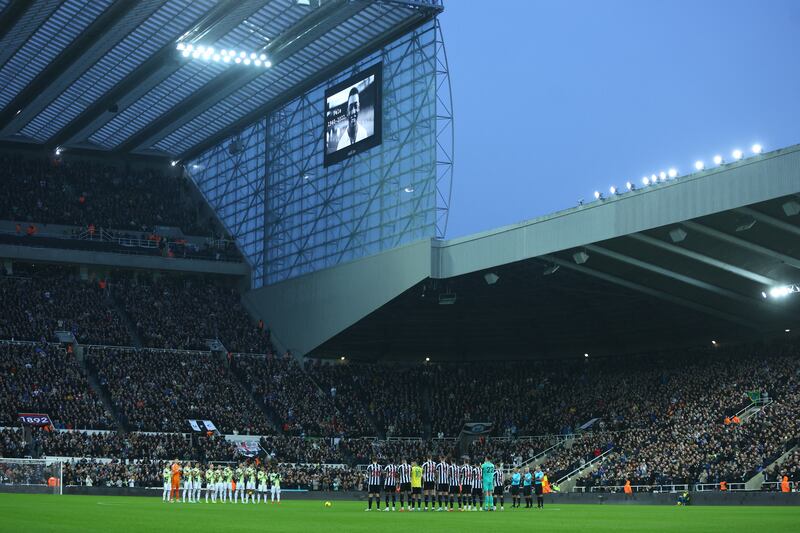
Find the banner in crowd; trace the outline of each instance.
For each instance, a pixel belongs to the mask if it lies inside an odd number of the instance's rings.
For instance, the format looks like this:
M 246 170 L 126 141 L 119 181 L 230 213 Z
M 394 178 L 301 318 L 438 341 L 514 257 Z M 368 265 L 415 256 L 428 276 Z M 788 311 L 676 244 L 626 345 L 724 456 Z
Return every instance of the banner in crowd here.
M 253 457 L 257 456 L 260 450 L 260 446 L 258 441 L 241 441 L 236 444 L 237 450 L 241 455 L 248 457 Z
M 34 426 L 38 427 L 47 426 L 52 426 L 52 422 L 48 414 L 34 413 L 19 413 L 18 415 L 20 422 L 24 425 Z
M 202 421 L 207 431 L 212 432 L 218 432 L 217 428 L 215 426 L 212 421 L 208 420 L 204 420 Z
M 189 419 L 188 421 L 193 431 L 199 432 L 202 431 L 196 420 L 192 419 Z
M 491 432 L 493 424 L 488 422 L 468 422 L 463 425 L 462 429 L 462 433 L 478 436 L 479 435 L 485 435 Z

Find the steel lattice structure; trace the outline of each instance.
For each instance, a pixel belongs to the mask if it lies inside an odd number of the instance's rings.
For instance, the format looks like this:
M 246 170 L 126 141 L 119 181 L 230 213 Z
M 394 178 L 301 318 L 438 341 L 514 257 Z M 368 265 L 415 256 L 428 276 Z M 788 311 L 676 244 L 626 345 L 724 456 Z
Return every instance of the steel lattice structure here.
M 254 287 L 271 284 L 425 238 L 444 238 L 452 185 L 453 121 L 450 85 L 440 24 L 435 19 L 355 63 L 350 68 L 291 101 L 245 129 L 238 137 L 212 148 L 187 165 L 188 173 L 234 237 L 253 268 L 252 283 Z M 382 145 L 327 168 L 323 166 L 323 97 L 325 89 L 380 60 L 384 66 L 384 137 Z

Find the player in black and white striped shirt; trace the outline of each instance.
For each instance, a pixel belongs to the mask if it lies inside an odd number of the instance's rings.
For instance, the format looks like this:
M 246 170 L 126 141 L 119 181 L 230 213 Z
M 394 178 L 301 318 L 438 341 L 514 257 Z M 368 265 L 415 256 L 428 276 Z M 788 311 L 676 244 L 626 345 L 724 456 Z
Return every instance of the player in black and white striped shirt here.
M 428 455 L 426 462 L 422 464 L 423 478 L 423 488 L 425 507 L 425 511 L 427 511 L 429 502 L 432 496 L 435 497 L 436 466 L 436 463 L 432 460 L 432 456 Z
M 405 457 L 397 467 L 399 488 L 400 488 L 400 509 L 401 513 L 403 510 L 405 498 L 408 497 L 408 505 L 407 509 L 411 511 L 411 467 L 408 463 Z
M 459 492 L 459 466 L 455 463 L 455 459 L 451 457 L 448 462 L 448 475 L 450 484 L 449 491 L 449 510 L 454 511 L 454 501 Z
M 368 507 L 365 511 L 370 511 L 372 507 L 373 496 L 376 501 L 376 508 L 380 510 L 380 486 L 382 470 L 375 457 L 373 456 L 371 464 L 367 466 L 366 471 L 368 490 Z
M 503 463 L 499 463 L 499 464 L 495 470 L 494 477 L 494 490 L 495 502 L 498 498 L 500 502 L 500 508 L 502 512 L 504 509 L 504 480 Z M 493 509 L 496 510 L 496 504 Z
M 391 510 L 395 511 L 397 489 L 398 485 L 398 466 L 392 463 L 388 463 L 383 469 L 383 475 L 385 499 L 385 511 L 389 511 L 389 500 L 391 494 L 392 506 Z
M 472 477 L 473 471 L 468 459 L 469 458 L 465 458 L 464 463 L 460 468 L 460 473 L 461 489 L 459 497 L 459 508 L 461 511 L 470 510 L 470 504 L 472 496 Z
M 446 458 L 443 454 L 440 458 L 440 462 L 436 464 L 436 481 L 437 485 L 436 492 L 439 512 L 443 511 L 442 504 L 443 500 L 446 509 L 447 505 L 447 501 L 449 496 L 449 467 Z

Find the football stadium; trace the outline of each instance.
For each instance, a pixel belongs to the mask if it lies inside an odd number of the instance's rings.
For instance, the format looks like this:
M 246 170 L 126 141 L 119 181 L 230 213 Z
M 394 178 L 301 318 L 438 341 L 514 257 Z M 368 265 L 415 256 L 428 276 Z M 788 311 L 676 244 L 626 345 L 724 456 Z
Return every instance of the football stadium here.
M 791 531 L 800 518 L 800 147 L 754 138 L 686 165 L 641 172 L 570 205 L 510 225 L 484 220 L 490 230 L 450 236 L 456 191 L 470 183 L 470 168 L 456 166 L 456 152 L 472 158 L 479 148 L 460 141 L 453 101 L 461 90 L 447 60 L 466 52 L 446 45 L 444 32 L 461 37 L 466 30 L 444 18 L 450 5 L 479 12 L 490 3 L 429 0 L 0 0 L 0 530 L 5 531 L 399 531 L 511 531 L 526 527 L 554 531 Z M 473 220 L 483 217 L 480 207 L 464 207 Z M 483 150 L 480 157 L 501 160 L 504 153 Z M 502 80 L 504 100 L 514 85 Z

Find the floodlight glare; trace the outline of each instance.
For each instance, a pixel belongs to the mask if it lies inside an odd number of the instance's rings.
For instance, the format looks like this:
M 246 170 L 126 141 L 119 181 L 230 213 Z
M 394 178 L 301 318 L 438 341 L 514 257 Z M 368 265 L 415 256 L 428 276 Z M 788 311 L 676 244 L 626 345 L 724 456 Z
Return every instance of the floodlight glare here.
M 174 167 L 178 164 L 178 161 L 174 160 L 173 159 L 170 163 L 171 166 Z
M 661 180 L 662 181 L 666 180 L 667 176 L 667 174 L 663 171 L 661 171 L 659 175 L 659 176 Z
M 743 155 L 742 151 L 737 149 L 732 152 L 732 157 L 737 161 L 742 159 Z
M 626 184 L 626 186 L 629 191 L 633 190 L 635 186 L 634 185 L 632 182 L 628 181 Z
M 266 61 L 265 60 L 264 65 L 266 68 L 270 68 L 272 65 L 271 61 Z
M 192 53 L 188 50 L 184 50 L 182 53 L 182 56 L 185 57 L 189 57 L 191 54 Z
M 675 178 L 677 177 L 678 173 L 676 169 L 674 168 L 670 168 L 668 172 L 669 177 L 674 179 Z
M 715 155 L 713 159 L 713 160 L 716 165 L 720 165 L 723 163 L 723 159 L 722 156 L 718 155 Z
M 226 57 L 223 57 L 222 61 L 225 63 L 229 63 L 230 61 L 230 57 L 228 56 L 224 56 Z
M 246 53 L 243 51 L 242 50 L 239 54 L 239 57 L 244 58 L 246 57 Z
M 234 61 L 236 62 L 234 63 L 240 64 L 242 61 L 240 57 L 236 57 Z
M 650 181 L 648 177 L 646 176 L 642 178 L 642 184 L 646 186 L 650 184 Z
M 602 195 L 599 191 L 595 191 L 594 194 L 595 199 L 600 199 Z
M 202 54 L 203 53 L 205 52 L 205 46 L 201 45 L 197 47 L 197 51 Z
M 788 286 L 781 286 L 777 287 L 770 288 L 769 295 L 773 298 L 780 298 L 788 296 L 792 292 L 792 288 Z
M 657 178 L 656 174 L 652 174 L 650 177 L 650 180 L 651 184 L 656 184 L 658 178 Z
M 704 162 L 700 160 L 699 160 L 694 163 L 695 170 L 702 171 L 704 168 Z
M 609 189 L 609 191 L 612 195 L 617 193 L 617 190 L 615 186 L 611 186 Z
M 221 55 L 224 56 L 228 55 L 228 50 L 224 49 L 223 48 L 220 52 Z
M 250 65 L 251 62 L 249 58 L 245 58 L 247 59 L 243 59 L 245 60 L 243 61 L 245 65 Z
M 259 58 L 262 62 L 266 60 L 267 58 L 268 57 L 264 54 L 260 54 Z
M 751 149 L 754 154 L 761 154 L 763 150 L 762 146 L 759 144 L 756 144 L 752 145 Z
M 251 58 L 249 59 L 256 59 L 257 55 L 254 53 L 250 53 L 249 57 Z
M 257 59 L 254 60 L 254 65 L 257 66 L 261 66 L 261 60 Z
M 196 50 L 192 53 L 192 57 L 196 59 L 197 58 L 199 58 L 201 54 L 200 53 L 200 52 Z
M 186 47 L 184 43 L 180 42 L 177 45 L 177 50 L 181 51 L 185 50 Z
M 189 45 L 186 45 L 186 50 L 190 51 L 191 52 L 194 48 L 195 47 L 191 44 L 187 44 Z

